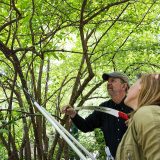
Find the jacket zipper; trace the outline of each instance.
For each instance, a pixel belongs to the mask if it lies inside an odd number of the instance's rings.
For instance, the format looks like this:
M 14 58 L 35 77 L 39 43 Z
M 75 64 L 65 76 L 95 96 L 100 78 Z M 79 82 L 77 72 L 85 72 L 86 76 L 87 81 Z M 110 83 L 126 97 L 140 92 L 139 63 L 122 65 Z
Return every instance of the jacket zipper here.
M 131 160 L 131 157 L 129 151 L 128 154 L 128 160 Z

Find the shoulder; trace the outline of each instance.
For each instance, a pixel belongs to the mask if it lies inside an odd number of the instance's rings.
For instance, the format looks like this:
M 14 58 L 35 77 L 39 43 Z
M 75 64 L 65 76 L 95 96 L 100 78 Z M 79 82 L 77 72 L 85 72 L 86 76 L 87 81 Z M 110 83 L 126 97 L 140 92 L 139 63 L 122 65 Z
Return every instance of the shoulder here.
M 109 107 L 114 103 L 114 102 L 110 99 L 107 101 L 103 102 L 98 106 Z
M 135 114 L 134 117 L 137 118 L 141 118 L 139 117 L 143 115 L 143 117 L 145 117 L 150 116 L 148 117 L 154 116 L 152 115 L 158 113 L 159 115 L 160 110 L 160 106 L 156 105 L 147 105 L 149 106 L 144 106 L 138 109 Z
M 147 125 L 155 123 L 154 124 L 156 123 L 154 122 L 159 122 L 160 124 L 160 106 L 154 105 L 150 105 L 148 106 L 144 106 L 138 109 L 134 115 L 133 117 L 133 121 L 136 122 L 137 125 Z
M 120 111 L 127 113 L 129 113 L 133 111 L 133 109 L 128 106 L 124 103 L 124 100 L 118 105 L 120 109 Z

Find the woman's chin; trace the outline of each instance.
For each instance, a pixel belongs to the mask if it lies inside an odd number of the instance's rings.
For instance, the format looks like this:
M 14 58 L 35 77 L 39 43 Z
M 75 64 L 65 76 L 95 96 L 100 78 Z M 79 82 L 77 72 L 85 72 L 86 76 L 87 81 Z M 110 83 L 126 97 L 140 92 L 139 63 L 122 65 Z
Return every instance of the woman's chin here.
M 129 100 L 127 98 L 124 100 L 124 104 L 131 108 L 132 108 L 132 106 Z
M 128 101 L 127 96 L 124 101 L 125 105 L 128 105 Z

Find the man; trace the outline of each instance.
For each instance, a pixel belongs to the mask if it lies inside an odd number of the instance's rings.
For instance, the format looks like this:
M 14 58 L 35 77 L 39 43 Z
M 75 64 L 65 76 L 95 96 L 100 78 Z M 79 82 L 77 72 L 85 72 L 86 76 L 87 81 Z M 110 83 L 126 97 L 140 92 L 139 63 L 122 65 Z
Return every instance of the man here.
M 97 111 L 95 111 L 86 118 L 84 119 L 80 116 L 78 114 L 72 107 L 68 105 L 63 107 L 62 113 L 69 115 L 72 120 L 72 121 L 77 127 L 79 129 L 83 132 L 87 132 L 92 131 L 96 128 L 100 128 L 102 130 L 105 140 L 107 148 L 105 149 L 108 157 L 108 159 L 114 159 L 118 145 L 121 139 L 127 128 L 125 124 L 125 120 L 121 119 L 105 113 Z M 110 100 L 103 102 L 105 103 L 100 104 L 100 106 L 112 108 L 126 113 L 130 113 L 131 109 L 127 107 L 124 103 L 124 98 L 126 97 L 126 93 L 129 87 L 129 81 L 126 75 L 123 74 L 119 72 L 113 72 L 108 74 L 104 73 L 102 76 L 103 80 L 108 82 L 107 85 L 107 89 L 108 93 L 111 98 Z

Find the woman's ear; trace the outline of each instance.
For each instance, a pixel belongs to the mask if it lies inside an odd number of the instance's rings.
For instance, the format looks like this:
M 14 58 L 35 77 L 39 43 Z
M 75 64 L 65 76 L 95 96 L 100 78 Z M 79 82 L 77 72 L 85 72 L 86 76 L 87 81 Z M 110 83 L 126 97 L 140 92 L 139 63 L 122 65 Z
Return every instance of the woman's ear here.
M 139 83 L 138 88 L 140 92 L 141 89 L 141 81 L 139 81 Z
M 155 76 L 155 80 L 156 78 L 158 81 L 159 75 L 160 74 L 156 74 Z

